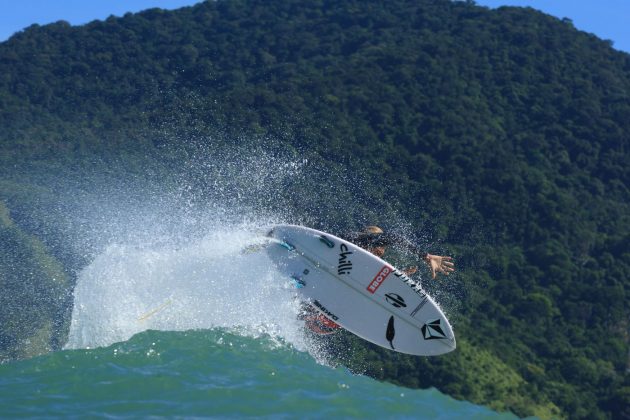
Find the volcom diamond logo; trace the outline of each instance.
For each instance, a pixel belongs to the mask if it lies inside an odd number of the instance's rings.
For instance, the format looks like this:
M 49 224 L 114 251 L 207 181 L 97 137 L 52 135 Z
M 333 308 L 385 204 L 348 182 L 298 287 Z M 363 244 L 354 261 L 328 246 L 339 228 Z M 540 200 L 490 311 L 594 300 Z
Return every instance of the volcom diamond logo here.
M 447 338 L 441 327 L 440 320 L 441 319 L 437 319 L 437 320 L 429 322 L 423 325 L 421 329 L 423 336 L 424 340 L 437 339 L 442 339 Z

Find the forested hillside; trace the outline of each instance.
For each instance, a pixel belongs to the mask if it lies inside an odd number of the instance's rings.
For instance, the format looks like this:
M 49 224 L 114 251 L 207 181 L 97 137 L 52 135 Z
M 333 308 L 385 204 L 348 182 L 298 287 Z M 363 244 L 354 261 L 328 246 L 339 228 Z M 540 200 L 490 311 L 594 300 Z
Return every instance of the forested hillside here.
M 0 275 L 0 359 L 6 360 L 60 347 L 67 329 L 72 286 L 78 271 L 91 256 L 66 245 L 68 228 L 61 217 L 68 200 L 55 180 L 63 179 L 89 191 L 91 180 L 102 177 L 176 183 L 191 157 L 203 147 L 260 147 L 261 138 L 288 154 L 308 156 L 310 163 L 348 174 L 357 169 L 362 182 L 351 209 L 326 204 L 324 186 L 286 185 L 269 193 L 298 219 L 320 227 L 346 229 L 368 222 L 395 229 L 394 219 L 403 220 L 414 238 L 456 258 L 459 271 L 453 279 L 424 284 L 430 289 L 453 288 L 458 351 L 440 358 L 413 358 L 375 348 L 351 336 L 339 336 L 332 345 L 352 345 L 355 351 L 340 362 L 374 377 L 412 387 L 435 387 L 451 395 L 525 416 L 585 418 L 630 418 L 629 338 L 630 320 L 630 55 L 614 50 L 609 43 L 575 29 L 572 24 L 526 8 L 485 9 L 470 1 L 424 0 L 307 0 L 220 0 L 168 12 L 155 9 L 74 28 L 65 22 L 31 27 L 0 44 Z M 209 174 L 188 172 L 202 202 L 217 187 Z M 303 199 L 321 187 L 320 201 Z

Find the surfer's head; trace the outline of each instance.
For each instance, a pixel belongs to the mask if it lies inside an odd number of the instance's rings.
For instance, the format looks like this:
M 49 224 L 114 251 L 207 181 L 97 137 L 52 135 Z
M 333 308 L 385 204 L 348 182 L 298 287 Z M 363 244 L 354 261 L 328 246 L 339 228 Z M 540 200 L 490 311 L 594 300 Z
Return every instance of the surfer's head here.
M 383 230 L 380 227 L 376 226 L 366 226 L 363 231 L 362 233 L 366 234 L 370 234 L 377 235 L 383 234 Z
M 386 244 L 383 230 L 377 226 L 366 226 L 363 231 L 359 233 L 358 238 L 358 242 L 357 244 L 370 252 L 375 255 L 379 257 L 383 256 L 385 252 L 385 248 Z
M 385 253 L 386 249 L 384 246 L 379 246 L 375 247 L 367 247 L 366 250 L 378 257 L 382 257 Z

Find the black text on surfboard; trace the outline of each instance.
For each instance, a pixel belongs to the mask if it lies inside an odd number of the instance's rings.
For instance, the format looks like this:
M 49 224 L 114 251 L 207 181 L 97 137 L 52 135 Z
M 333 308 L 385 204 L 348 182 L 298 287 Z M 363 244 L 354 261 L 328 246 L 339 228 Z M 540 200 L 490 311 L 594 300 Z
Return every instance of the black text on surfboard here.
M 340 251 L 338 263 L 338 275 L 347 274 L 351 273 L 352 267 L 352 263 L 349 258 L 349 255 L 353 254 L 353 252 L 348 250 L 348 248 L 343 242 L 340 246 Z
M 335 321 L 337 321 L 339 318 L 331 312 L 325 307 L 317 300 L 313 301 L 314 306 L 315 306 L 328 317 Z
M 395 270 L 394 275 L 398 277 L 405 283 L 409 285 L 416 293 L 417 294 L 423 298 L 426 297 L 426 294 L 422 288 L 422 286 L 418 283 L 412 280 L 405 274 L 401 271 L 399 270 Z

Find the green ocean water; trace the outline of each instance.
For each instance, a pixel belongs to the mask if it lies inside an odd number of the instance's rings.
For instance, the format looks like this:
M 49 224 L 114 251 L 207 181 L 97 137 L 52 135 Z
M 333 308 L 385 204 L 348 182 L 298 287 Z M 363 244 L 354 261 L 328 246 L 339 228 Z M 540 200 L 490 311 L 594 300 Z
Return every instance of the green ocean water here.
M 411 390 L 350 373 L 342 368 L 333 368 L 316 362 L 309 353 L 296 350 L 291 346 L 269 337 L 252 338 L 229 332 L 223 328 L 180 332 L 148 331 L 137 334 L 127 341 L 93 349 L 64 350 L 32 359 L 0 365 L 0 418 L 35 417 L 157 417 L 278 418 L 418 418 L 441 419 L 506 419 L 514 416 L 453 399 L 435 390 Z

